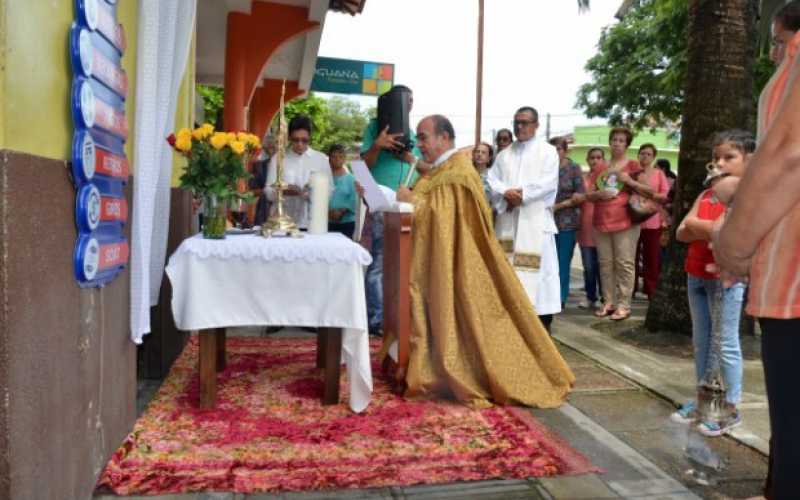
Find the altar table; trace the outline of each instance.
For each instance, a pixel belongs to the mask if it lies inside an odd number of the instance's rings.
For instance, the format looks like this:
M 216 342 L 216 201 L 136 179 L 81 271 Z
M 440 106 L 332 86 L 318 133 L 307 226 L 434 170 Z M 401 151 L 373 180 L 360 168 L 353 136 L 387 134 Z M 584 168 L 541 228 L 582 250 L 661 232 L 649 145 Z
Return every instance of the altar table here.
M 239 326 L 302 326 L 319 328 L 317 365 L 326 369 L 324 403 L 338 402 L 338 374 L 340 362 L 345 364 L 348 374 L 350 394 L 349 404 L 353 411 L 360 412 L 367 408 L 372 390 L 372 378 L 369 354 L 367 317 L 363 270 L 372 260 L 367 251 L 341 234 L 330 233 L 322 235 L 304 234 L 302 238 L 281 237 L 265 238 L 258 235 L 229 235 L 223 240 L 204 239 L 201 234 L 187 238 L 170 257 L 166 270 L 173 287 L 172 310 L 177 328 L 184 330 L 200 330 L 200 351 L 201 401 L 206 406 L 213 406 L 216 389 L 216 372 L 224 367 L 225 328 Z

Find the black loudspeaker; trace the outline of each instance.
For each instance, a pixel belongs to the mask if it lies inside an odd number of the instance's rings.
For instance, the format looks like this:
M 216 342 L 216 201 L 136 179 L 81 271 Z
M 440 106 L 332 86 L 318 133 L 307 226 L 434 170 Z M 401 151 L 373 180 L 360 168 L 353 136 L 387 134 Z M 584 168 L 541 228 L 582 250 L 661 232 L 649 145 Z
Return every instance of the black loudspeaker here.
M 378 134 L 388 126 L 390 134 L 403 134 L 397 140 L 404 145 L 403 150 L 411 150 L 414 146 L 411 136 L 409 121 L 410 103 L 410 91 L 403 88 L 395 88 L 385 93 L 378 98 L 377 114 L 378 118 Z

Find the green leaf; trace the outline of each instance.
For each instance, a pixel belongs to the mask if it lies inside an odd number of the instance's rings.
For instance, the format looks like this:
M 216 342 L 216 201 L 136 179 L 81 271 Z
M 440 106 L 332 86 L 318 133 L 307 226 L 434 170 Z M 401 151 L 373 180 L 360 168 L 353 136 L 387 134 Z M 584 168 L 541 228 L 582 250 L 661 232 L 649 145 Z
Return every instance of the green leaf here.
M 363 133 L 369 121 L 369 111 L 361 109 L 358 102 L 338 95 L 326 100 L 311 93 L 308 97 L 291 101 L 286 104 L 285 113 L 287 124 L 295 115 L 304 114 L 310 118 L 313 124 L 312 128 L 311 147 L 326 154 L 329 147 L 334 144 L 341 144 L 348 150 L 354 150 L 360 145 Z M 277 129 L 277 116 L 272 125 L 273 129 Z

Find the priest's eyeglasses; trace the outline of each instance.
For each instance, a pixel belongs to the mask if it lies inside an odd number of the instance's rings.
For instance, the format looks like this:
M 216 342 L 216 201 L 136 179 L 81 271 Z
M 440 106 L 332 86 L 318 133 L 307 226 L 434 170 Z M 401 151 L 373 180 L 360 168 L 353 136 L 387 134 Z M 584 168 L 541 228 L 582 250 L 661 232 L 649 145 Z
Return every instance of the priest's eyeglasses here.
M 303 144 L 307 144 L 311 141 L 310 140 L 309 138 L 291 138 L 290 136 L 289 140 L 293 143 Z

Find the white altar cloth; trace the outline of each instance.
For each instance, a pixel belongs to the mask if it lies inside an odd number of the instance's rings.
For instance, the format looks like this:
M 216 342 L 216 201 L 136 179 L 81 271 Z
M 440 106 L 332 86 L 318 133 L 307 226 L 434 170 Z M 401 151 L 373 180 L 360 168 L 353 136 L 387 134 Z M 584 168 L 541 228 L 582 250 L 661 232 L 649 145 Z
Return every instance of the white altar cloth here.
M 203 239 L 201 234 L 185 239 L 170 258 L 166 270 L 173 287 L 172 310 L 177 327 L 182 330 L 193 330 L 241 326 L 269 326 L 276 325 L 342 328 L 342 361 L 347 367 L 350 390 L 350 407 L 356 412 L 362 412 L 368 405 L 372 389 L 363 270 L 371 261 L 370 253 L 338 232 L 321 235 L 304 234 L 303 238 L 265 238 L 254 235 L 230 235 L 224 240 Z

